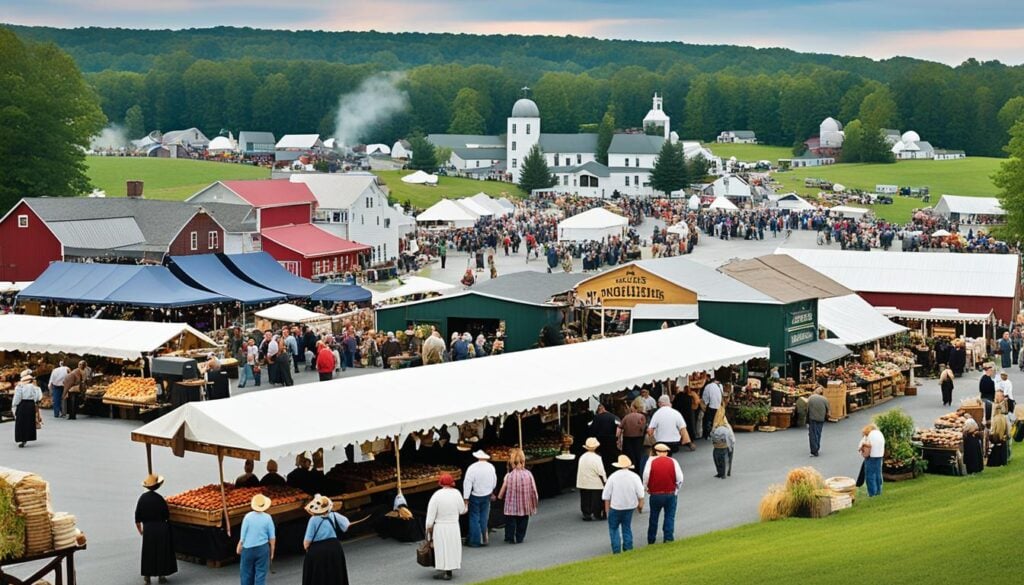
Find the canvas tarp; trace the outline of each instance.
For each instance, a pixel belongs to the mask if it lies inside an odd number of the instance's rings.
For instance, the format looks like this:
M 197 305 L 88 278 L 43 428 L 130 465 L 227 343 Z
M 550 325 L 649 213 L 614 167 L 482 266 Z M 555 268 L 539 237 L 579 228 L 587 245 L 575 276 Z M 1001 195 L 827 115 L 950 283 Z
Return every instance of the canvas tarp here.
M 290 297 L 308 297 L 321 289 L 323 285 L 314 283 L 290 273 L 265 251 L 254 253 L 230 254 L 222 256 L 225 261 L 225 265 L 229 267 L 235 275 L 254 284 L 286 295 Z
M 373 292 L 373 302 L 378 303 L 393 299 L 405 297 L 420 294 L 443 293 L 456 289 L 455 285 L 448 284 L 424 277 L 412 276 L 402 278 L 403 284 L 391 290 L 382 292 Z
M 442 199 L 426 210 L 419 214 L 416 218 L 417 223 L 425 223 L 429 222 L 446 223 L 452 224 L 455 227 L 472 227 L 480 217 L 466 208 L 449 199 Z
M 821 364 L 828 364 L 852 353 L 849 349 L 842 345 L 837 344 L 822 340 L 819 340 L 808 343 L 788 349 L 788 351 L 810 359 Z
M 284 300 L 285 295 L 249 283 L 233 274 L 227 266 L 214 254 L 200 254 L 202 255 L 171 256 L 168 268 L 180 279 L 194 286 L 217 293 L 245 304 L 253 304 Z
M 717 336 L 693 324 L 664 330 L 416 368 L 393 370 L 370 376 L 359 376 L 300 386 L 249 393 L 218 401 L 191 402 L 133 432 L 133 440 L 166 443 L 181 431 L 185 440 L 252 451 L 267 459 L 319 448 L 331 449 L 378 438 L 389 437 L 606 394 L 639 385 L 768 356 L 768 349 L 742 344 Z M 488 380 L 487 392 L 479 392 L 463 384 L 453 384 L 451 380 Z M 381 388 L 387 389 L 387 408 L 381 408 Z
M 614 236 L 621 236 L 629 221 L 624 217 L 602 208 L 594 208 L 559 222 L 558 227 L 558 241 L 597 241 Z
M 260 318 L 272 321 L 287 323 L 305 323 L 318 321 L 329 320 L 331 316 L 311 311 L 289 303 L 284 303 L 279 305 L 265 309 L 256 312 L 255 315 Z
M 86 355 L 132 360 L 140 358 L 144 353 L 151 352 L 182 335 L 193 337 L 194 347 L 216 347 L 216 342 L 197 330 L 184 323 L 159 323 L 155 322 L 32 316 L 28 315 L 0 315 L 0 351 L 15 351 L 39 353 Z
M 358 303 L 371 301 L 372 296 L 372 292 L 360 286 L 352 284 L 329 283 L 325 285 L 319 290 L 310 296 L 310 300 L 321 302 L 353 302 Z
M 818 300 L 818 315 L 819 327 L 825 328 L 837 337 L 827 340 L 844 345 L 859 345 L 867 343 L 906 331 L 907 328 L 892 322 L 857 294 L 850 294 Z
M 721 267 L 720 271 L 745 284 L 784 303 L 788 303 L 815 298 L 821 299 L 852 294 L 850 290 L 823 274 L 786 255 L 767 255 L 756 258 L 735 261 Z

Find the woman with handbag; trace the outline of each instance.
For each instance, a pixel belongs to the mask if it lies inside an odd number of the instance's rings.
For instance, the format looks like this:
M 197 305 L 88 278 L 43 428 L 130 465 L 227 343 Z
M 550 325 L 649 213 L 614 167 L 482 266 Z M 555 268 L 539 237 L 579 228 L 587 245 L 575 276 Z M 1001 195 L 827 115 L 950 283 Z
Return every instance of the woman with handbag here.
M 342 533 L 348 530 L 351 523 L 346 517 L 333 511 L 333 503 L 328 497 L 317 494 L 305 508 L 311 517 L 308 521 L 303 543 L 306 553 L 303 565 L 302 585 L 348 585 L 347 565 L 341 542 Z
M 25 447 L 26 443 L 37 440 L 37 430 L 41 424 L 41 419 L 38 412 L 37 404 L 42 398 L 42 391 L 35 383 L 35 379 L 31 371 L 27 369 L 21 372 L 20 384 L 16 387 L 12 402 L 12 407 L 15 413 L 15 441 L 21 449 Z
M 427 539 L 432 544 L 434 553 L 434 567 L 437 571 L 433 578 L 439 580 L 452 580 L 453 570 L 461 568 L 462 552 L 462 540 L 458 517 L 467 511 L 466 503 L 461 493 L 454 488 L 455 480 L 450 474 L 445 473 L 440 476 L 438 481 L 440 489 L 431 496 L 428 504 L 426 520 Z

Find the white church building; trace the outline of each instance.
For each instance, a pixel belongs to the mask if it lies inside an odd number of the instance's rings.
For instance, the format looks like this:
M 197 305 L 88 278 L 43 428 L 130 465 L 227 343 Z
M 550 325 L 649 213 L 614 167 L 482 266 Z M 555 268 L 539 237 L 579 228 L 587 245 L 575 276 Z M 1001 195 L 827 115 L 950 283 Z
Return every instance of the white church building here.
M 642 125 L 646 133 L 615 133 L 609 147 L 607 166 L 596 161 L 598 135 L 593 133 L 560 134 L 542 133 L 539 108 L 533 100 L 525 97 L 516 101 L 508 118 L 505 136 L 431 134 L 427 137 L 435 146 L 453 149 L 448 164 L 462 174 L 481 177 L 498 177 L 511 182 L 518 182 L 523 162 L 534 145 L 539 145 L 557 182 L 552 191 L 594 197 L 607 198 L 616 193 L 627 196 L 646 196 L 655 194 L 650 185 L 650 172 L 666 139 L 676 143 L 679 137 L 671 130 L 669 116 L 663 111 L 663 97 L 654 94 L 652 108 L 643 119 Z M 689 158 L 702 155 L 715 167 L 721 162 L 698 142 L 683 142 L 685 156 Z

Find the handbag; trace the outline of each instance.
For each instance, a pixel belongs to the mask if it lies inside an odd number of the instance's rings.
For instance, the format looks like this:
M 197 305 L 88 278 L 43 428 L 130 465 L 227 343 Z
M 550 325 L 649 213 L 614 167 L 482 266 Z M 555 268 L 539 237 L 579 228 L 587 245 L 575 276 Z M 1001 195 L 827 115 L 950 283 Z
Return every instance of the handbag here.
M 856 486 L 859 487 L 863 486 L 865 482 L 865 470 L 866 460 L 862 461 L 862 462 L 858 476 L 856 480 Z
M 692 442 L 691 438 L 690 438 L 688 430 L 685 427 L 680 430 L 681 440 L 681 444 L 688 444 Z
M 435 566 L 435 556 L 432 542 L 428 539 L 421 542 L 416 551 L 416 561 L 420 566 L 432 568 Z

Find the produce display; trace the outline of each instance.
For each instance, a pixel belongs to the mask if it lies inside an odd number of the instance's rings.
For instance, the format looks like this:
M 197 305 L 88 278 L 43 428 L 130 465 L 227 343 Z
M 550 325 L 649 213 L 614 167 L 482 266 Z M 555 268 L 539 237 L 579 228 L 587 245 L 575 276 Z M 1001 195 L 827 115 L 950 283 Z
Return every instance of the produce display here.
M 99 376 L 94 376 L 93 381 L 86 390 L 86 395 L 92 397 L 100 397 L 104 396 L 110 385 L 117 380 L 117 376 L 107 375 L 103 375 Z
M 936 429 L 948 429 L 953 430 L 959 433 L 962 431 L 967 419 L 964 414 L 958 412 L 954 412 L 943 415 L 936 419 L 934 425 Z
M 249 507 L 253 496 L 261 493 L 271 499 L 274 506 L 293 503 L 307 500 L 309 496 L 300 489 L 284 486 L 276 486 L 245 488 L 237 488 L 232 484 L 224 483 L 224 489 L 228 510 Z M 223 506 L 220 487 L 216 484 L 210 484 L 166 498 L 169 506 L 202 511 L 213 511 L 220 510 Z
M 377 460 L 360 463 L 354 463 L 346 462 L 336 465 L 326 473 L 326 478 L 345 483 L 360 482 L 366 484 L 382 485 L 397 482 L 397 471 L 396 466 Z M 406 464 L 402 463 L 402 481 L 417 481 L 437 478 L 441 473 L 458 473 L 458 468 L 454 467 L 416 463 Z
M 913 352 L 907 349 L 901 349 L 897 350 L 891 349 L 882 349 L 876 353 L 876 359 L 881 362 L 888 362 L 893 364 L 902 369 L 906 369 L 912 367 L 916 362 L 916 357 Z
M 959 448 L 962 442 L 962 432 L 949 429 L 918 429 L 915 433 L 913 439 L 920 442 L 926 447 L 949 448 Z
M 103 401 L 110 401 L 127 402 L 141 404 L 154 404 L 157 399 L 157 385 L 154 378 L 118 377 L 106 389 Z

